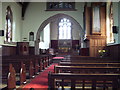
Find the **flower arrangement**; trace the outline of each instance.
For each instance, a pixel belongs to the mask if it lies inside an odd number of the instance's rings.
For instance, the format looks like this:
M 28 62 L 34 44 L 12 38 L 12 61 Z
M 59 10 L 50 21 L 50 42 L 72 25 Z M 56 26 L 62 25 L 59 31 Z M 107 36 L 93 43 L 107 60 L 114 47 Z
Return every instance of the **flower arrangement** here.
M 104 56 L 106 51 L 104 49 L 102 50 L 98 50 L 99 56 L 102 57 Z

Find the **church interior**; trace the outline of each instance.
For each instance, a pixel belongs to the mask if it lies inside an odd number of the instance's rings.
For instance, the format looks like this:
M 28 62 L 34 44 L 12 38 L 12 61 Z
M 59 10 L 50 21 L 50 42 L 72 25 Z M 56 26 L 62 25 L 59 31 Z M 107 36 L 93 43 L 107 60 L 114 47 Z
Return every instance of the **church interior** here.
M 76 0 L 72 0 L 72 2 L 69 0 L 56 0 L 53 2 L 38 2 L 22 0 L 12 0 L 9 2 L 0 1 L 0 89 L 3 90 L 49 90 L 84 90 L 120 90 L 120 28 L 120 2 L 118 1 L 114 2 L 110 1 L 98 2 L 79 2 Z

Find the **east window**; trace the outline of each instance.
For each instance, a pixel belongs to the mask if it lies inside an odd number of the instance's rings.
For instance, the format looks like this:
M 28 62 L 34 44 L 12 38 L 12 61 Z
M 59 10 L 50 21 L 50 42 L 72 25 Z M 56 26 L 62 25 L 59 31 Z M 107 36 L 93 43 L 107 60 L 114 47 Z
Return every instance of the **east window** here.
M 60 20 L 59 25 L 59 39 L 71 39 L 71 23 L 69 19 L 65 18 L 64 18 Z

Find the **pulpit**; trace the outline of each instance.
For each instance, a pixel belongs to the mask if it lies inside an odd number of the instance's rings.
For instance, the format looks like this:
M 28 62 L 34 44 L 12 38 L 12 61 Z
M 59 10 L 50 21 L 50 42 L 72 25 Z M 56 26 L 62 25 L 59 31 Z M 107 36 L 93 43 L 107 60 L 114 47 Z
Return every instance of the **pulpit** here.
M 29 42 L 17 42 L 17 51 L 18 55 L 29 55 Z

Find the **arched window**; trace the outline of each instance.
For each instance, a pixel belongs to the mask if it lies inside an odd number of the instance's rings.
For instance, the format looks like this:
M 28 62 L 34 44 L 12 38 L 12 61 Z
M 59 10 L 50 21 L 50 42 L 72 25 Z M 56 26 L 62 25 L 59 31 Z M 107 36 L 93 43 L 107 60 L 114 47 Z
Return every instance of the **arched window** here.
M 6 22 L 5 27 L 5 41 L 10 42 L 12 41 L 12 25 L 13 19 L 12 12 L 10 6 L 8 6 L 6 10 L 6 20 L 5 24 Z
M 110 34 L 109 32 L 110 38 L 110 43 L 113 43 L 114 41 L 113 30 L 112 32 L 114 23 L 113 16 L 113 5 L 111 1 L 110 8 L 110 15 L 109 13 L 110 20 Z
M 59 25 L 59 39 L 71 39 L 72 38 L 71 35 L 71 23 L 69 19 L 65 18 L 64 18 L 60 20 Z

